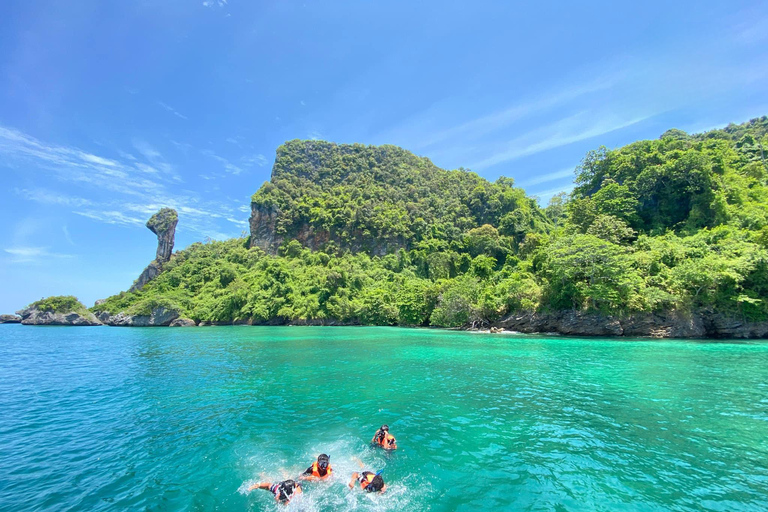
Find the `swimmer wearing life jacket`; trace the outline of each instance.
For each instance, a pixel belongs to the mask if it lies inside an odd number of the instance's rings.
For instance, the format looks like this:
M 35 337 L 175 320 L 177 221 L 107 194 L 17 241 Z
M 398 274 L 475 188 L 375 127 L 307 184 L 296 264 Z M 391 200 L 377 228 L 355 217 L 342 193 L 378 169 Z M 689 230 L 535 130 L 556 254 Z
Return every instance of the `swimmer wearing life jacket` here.
M 397 449 L 397 446 L 395 437 L 389 433 L 389 428 L 386 424 L 381 426 L 379 430 L 375 434 L 371 442 L 373 444 L 379 445 L 386 450 L 393 450 Z
M 278 503 L 287 504 L 297 495 L 302 493 L 301 484 L 290 479 L 274 484 L 270 482 L 259 483 L 255 484 L 248 489 L 249 492 L 255 489 L 261 489 L 268 490 L 273 493 L 275 499 Z
M 332 476 L 332 468 L 329 463 L 330 457 L 326 454 L 322 454 L 317 457 L 317 461 L 312 464 L 299 478 L 303 480 L 322 480 Z
M 364 471 L 361 473 L 354 472 L 348 485 L 352 490 L 355 486 L 355 482 L 359 483 L 362 490 L 369 492 L 378 492 L 383 493 L 386 489 L 386 485 L 381 477 L 380 472 L 375 474 L 368 471 Z

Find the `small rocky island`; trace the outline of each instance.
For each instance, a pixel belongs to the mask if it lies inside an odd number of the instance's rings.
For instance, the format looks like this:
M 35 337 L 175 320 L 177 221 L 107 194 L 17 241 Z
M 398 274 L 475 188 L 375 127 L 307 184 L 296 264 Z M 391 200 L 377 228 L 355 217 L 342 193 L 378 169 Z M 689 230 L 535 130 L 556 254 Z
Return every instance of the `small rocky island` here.
M 21 319 L 21 323 L 25 325 L 59 325 L 82 326 L 94 326 L 102 324 L 75 296 L 52 296 L 35 302 L 17 312 Z
M 0 324 L 5 323 L 20 323 L 22 319 L 17 315 L 7 314 L 4 314 L 0 315 Z

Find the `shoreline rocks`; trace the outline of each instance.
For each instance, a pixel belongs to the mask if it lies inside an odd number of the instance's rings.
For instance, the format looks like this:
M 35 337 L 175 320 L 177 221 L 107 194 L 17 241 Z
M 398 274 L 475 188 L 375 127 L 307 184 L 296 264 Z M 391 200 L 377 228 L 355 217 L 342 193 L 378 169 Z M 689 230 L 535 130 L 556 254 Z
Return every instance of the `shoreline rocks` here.
M 22 319 L 20 316 L 11 314 L 4 314 L 0 315 L 0 324 L 7 323 L 21 323 Z
M 578 336 L 610 336 L 666 338 L 680 338 L 751 339 L 768 337 L 768 322 L 752 322 L 709 312 L 694 313 L 689 315 L 678 313 L 642 313 L 623 316 L 616 316 L 593 312 L 571 311 L 557 312 L 516 312 L 493 324 L 493 327 L 530 334 L 554 333 Z
M 51 311 L 42 311 L 31 307 L 17 312 L 21 317 L 21 324 L 26 325 L 49 325 L 72 326 L 97 326 L 102 324 L 92 313 L 82 314 L 77 312 L 59 313 Z
M 179 311 L 162 307 L 158 307 L 151 310 L 150 315 L 132 315 L 121 312 L 115 315 L 104 312 L 100 313 L 97 319 L 105 325 L 123 327 L 159 327 L 168 326 L 180 317 Z

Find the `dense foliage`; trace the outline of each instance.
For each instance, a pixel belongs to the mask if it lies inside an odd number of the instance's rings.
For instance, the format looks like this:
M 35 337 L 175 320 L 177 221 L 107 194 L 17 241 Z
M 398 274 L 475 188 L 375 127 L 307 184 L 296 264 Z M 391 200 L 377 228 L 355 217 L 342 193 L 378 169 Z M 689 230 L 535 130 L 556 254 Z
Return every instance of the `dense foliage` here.
M 513 187 L 513 179 L 501 178 L 493 183 L 463 169 L 448 171 L 439 168 L 426 159 L 394 146 L 339 145 L 323 141 L 307 141 L 293 140 L 279 147 L 271 178 L 252 198 L 254 205 L 277 211 L 276 233 L 285 239 L 295 238 L 302 228 L 329 233 L 339 248 L 357 248 L 370 252 L 374 246 L 401 247 L 410 248 L 413 243 L 428 239 L 459 240 L 467 230 L 486 224 L 494 225 L 502 235 L 523 238 L 528 231 L 544 231 L 551 225 L 534 200 L 526 195 L 522 189 Z
M 493 185 L 465 171 L 440 171 L 428 161 L 394 147 L 337 146 L 321 142 L 286 144 L 280 151 L 271 184 L 265 185 L 253 198 L 265 204 L 272 200 L 284 213 L 282 228 L 289 234 L 296 219 L 308 219 L 353 237 L 358 230 L 366 237 L 397 236 L 408 239 L 407 247 L 381 257 L 331 248 L 313 252 L 294 240 L 284 243 L 278 255 L 269 255 L 242 239 L 196 244 L 176 254 L 158 277 L 139 292 L 113 296 L 95 310 L 145 312 L 160 303 L 196 320 L 210 322 L 268 322 L 335 321 L 348 323 L 453 326 L 492 322 L 512 311 L 579 309 L 618 313 L 676 311 L 717 311 L 752 319 L 768 319 L 768 167 L 763 150 L 768 144 L 768 118 L 763 118 L 694 136 L 672 129 L 657 140 L 638 142 L 619 149 L 591 151 L 576 172 L 576 188 L 570 197 L 556 196 L 544 212 L 503 178 Z M 317 147 L 310 166 L 294 153 Z
M 74 312 L 81 314 L 87 314 L 88 310 L 75 296 L 51 296 L 35 302 L 27 306 L 27 308 L 36 309 L 43 312 L 49 312 L 65 314 Z

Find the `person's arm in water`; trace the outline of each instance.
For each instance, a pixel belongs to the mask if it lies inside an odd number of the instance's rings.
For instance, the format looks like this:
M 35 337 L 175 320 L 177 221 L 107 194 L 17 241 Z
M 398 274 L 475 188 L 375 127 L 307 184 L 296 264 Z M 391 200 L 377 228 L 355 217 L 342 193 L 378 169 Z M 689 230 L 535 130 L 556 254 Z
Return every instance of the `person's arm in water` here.
M 352 475 L 352 477 L 348 485 L 351 489 L 354 488 L 355 483 L 358 479 L 359 475 L 359 473 L 355 472 Z
M 397 449 L 397 445 L 396 440 L 393 435 L 389 443 L 389 449 L 393 450 Z
M 248 492 L 249 492 L 256 489 L 261 489 L 270 490 L 272 483 L 268 482 L 265 482 L 261 483 L 257 483 L 248 488 Z
M 378 444 L 378 440 L 377 439 L 379 436 L 381 432 L 381 430 L 377 430 L 373 437 L 371 441 L 371 444 Z
M 306 471 L 299 476 L 300 481 L 301 480 L 314 480 L 317 478 L 312 474 L 312 470 L 313 468 L 311 465 Z

